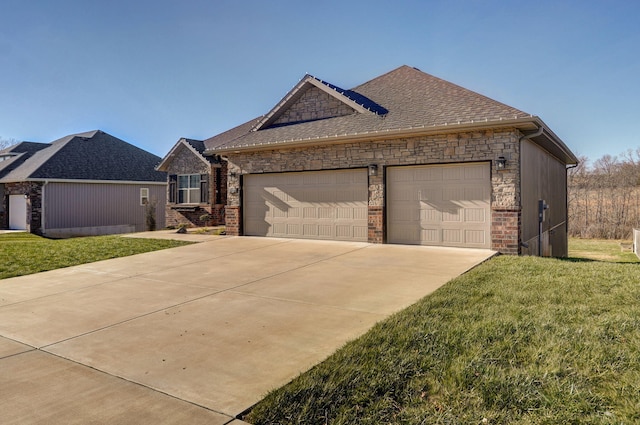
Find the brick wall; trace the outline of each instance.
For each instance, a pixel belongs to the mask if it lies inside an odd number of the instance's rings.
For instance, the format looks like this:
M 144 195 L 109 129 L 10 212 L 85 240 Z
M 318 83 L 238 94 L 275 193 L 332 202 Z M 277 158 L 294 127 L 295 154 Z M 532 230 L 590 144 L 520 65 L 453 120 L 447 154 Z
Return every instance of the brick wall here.
M 384 207 L 378 206 L 368 206 L 368 242 L 373 243 L 385 243 L 384 232 Z
M 227 165 L 225 161 L 220 164 L 212 164 L 207 162 L 183 145 L 178 148 L 167 170 L 168 174 L 209 174 L 209 203 L 202 203 L 189 208 L 182 207 L 178 204 L 166 202 L 165 210 L 166 226 L 173 227 L 183 224 L 192 227 L 225 225 L 225 207 L 227 195 Z M 217 176 L 220 176 L 220 202 L 216 203 Z M 208 215 L 207 220 L 203 219 L 203 215 Z M 170 190 L 169 184 L 166 191 Z M 169 200 L 169 192 L 166 199 Z M 219 168 L 220 172 L 215 171 Z
M 511 254 L 516 255 L 520 254 L 521 250 L 520 246 L 521 240 L 519 229 L 521 228 L 521 213 L 520 209 L 492 208 L 492 227 L 491 231 L 492 243 L 491 249 L 506 254 Z
M 225 210 L 226 234 L 232 236 L 241 236 L 241 208 L 238 206 L 228 206 Z

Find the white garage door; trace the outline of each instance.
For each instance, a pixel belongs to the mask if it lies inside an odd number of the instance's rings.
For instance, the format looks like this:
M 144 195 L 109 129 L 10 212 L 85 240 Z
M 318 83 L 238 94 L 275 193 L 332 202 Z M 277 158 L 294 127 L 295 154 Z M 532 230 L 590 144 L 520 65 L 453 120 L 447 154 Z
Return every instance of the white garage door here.
M 488 162 L 467 164 L 397 167 L 388 167 L 387 180 L 388 206 L 388 227 L 387 240 L 392 243 L 463 247 L 490 248 L 490 198 L 491 194 L 490 169 Z
M 27 201 L 24 195 L 9 195 L 9 228 L 13 230 L 27 230 Z
M 282 173 L 245 175 L 243 184 L 244 194 L 244 231 L 245 235 L 352 241 L 367 241 L 368 233 L 367 205 L 368 201 L 368 183 L 366 169 L 350 170 Z

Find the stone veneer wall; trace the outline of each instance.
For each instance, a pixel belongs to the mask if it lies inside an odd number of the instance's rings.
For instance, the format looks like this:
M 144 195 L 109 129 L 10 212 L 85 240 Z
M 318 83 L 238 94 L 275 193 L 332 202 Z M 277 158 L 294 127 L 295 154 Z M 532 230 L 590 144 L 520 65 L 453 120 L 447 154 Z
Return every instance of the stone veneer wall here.
M 5 184 L 5 208 L 9 207 L 7 202 L 9 195 L 27 195 L 27 231 L 35 234 L 42 235 L 42 183 L 36 182 L 19 182 L 17 183 L 9 183 Z M 8 214 L 6 214 L 4 218 L 4 227 L 8 228 Z
M 317 87 L 313 87 L 308 90 L 273 123 L 277 125 L 282 124 L 293 123 L 347 115 L 355 113 L 355 110 L 344 103 L 331 96 Z
M 220 195 L 221 201 L 219 204 L 215 204 L 216 198 L 216 170 L 217 165 L 205 163 L 201 158 L 197 157 L 194 153 L 184 146 L 180 146 L 168 169 L 168 174 L 209 174 L 209 203 L 200 204 L 194 208 L 187 208 L 181 209 L 179 204 L 166 202 L 165 210 L 166 226 L 171 227 L 175 227 L 181 224 L 197 227 L 223 225 L 225 224 L 225 208 L 227 193 L 227 165 L 225 161 L 220 165 L 221 191 Z M 206 221 L 200 218 L 206 214 L 210 215 L 210 219 Z M 170 200 L 169 193 L 170 187 L 167 184 L 167 200 Z
M 517 254 L 520 249 L 520 234 L 519 230 L 520 208 L 519 138 L 521 134 L 517 129 L 489 129 L 489 130 L 377 141 L 316 146 L 229 154 L 229 190 L 227 212 L 227 234 L 241 234 L 240 175 L 245 174 L 270 172 L 301 171 L 360 168 L 373 164 L 378 164 L 378 176 L 370 176 L 369 187 L 369 242 L 384 243 L 385 225 L 385 196 L 384 167 L 389 166 L 491 161 L 492 165 L 491 181 L 492 191 L 491 201 L 492 213 L 492 224 L 497 233 L 492 233 L 492 248 L 504 253 Z M 495 170 L 495 161 L 501 155 L 507 159 L 506 170 Z

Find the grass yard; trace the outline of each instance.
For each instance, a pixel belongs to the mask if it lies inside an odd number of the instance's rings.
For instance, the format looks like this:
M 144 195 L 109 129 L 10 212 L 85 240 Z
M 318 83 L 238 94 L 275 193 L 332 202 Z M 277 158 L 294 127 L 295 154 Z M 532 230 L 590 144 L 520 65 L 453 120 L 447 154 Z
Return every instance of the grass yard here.
M 0 279 L 24 275 L 112 258 L 120 257 L 190 244 L 186 242 L 168 240 L 127 238 L 119 236 L 105 236 L 65 239 L 55 240 L 43 238 L 29 233 L 9 233 L 0 235 Z
M 640 262 L 640 259 L 632 251 L 632 241 L 589 239 L 569 238 L 569 256 L 576 258 L 583 258 L 601 261 L 612 262 Z
M 640 423 L 640 263 L 594 261 L 582 258 L 565 260 L 524 257 L 498 256 L 456 279 L 409 308 L 381 322 L 365 335 L 347 344 L 328 359 L 281 388 L 273 391 L 249 413 L 245 420 L 254 424 L 627 424 Z

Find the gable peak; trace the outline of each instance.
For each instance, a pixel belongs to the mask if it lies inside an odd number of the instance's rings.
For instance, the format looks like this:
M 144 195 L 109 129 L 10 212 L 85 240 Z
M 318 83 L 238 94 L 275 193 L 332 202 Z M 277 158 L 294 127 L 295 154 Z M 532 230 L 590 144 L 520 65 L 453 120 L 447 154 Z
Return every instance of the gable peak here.
M 282 100 L 253 127 L 252 132 L 268 128 L 305 122 L 359 113 L 367 113 L 379 115 L 385 114 L 387 110 L 364 96 L 351 90 L 345 90 L 328 82 L 322 80 L 310 74 L 305 74 L 301 80 L 292 88 Z

